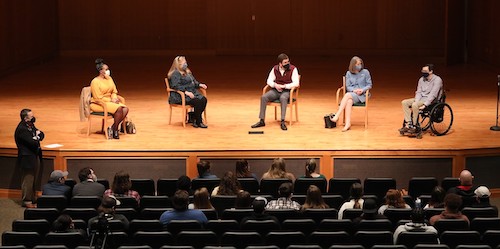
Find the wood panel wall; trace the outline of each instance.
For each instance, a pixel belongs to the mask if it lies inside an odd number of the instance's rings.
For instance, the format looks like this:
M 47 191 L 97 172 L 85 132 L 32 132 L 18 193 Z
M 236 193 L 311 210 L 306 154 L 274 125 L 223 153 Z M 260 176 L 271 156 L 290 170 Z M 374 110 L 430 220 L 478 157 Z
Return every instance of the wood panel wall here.
M 57 0 L 0 0 L 0 75 L 2 75 L 26 65 L 32 64 L 53 56 L 57 54 L 58 48 L 58 41 L 57 22 L 58 18 L 57 11 Z
M 481 61 L 493 65 L 497 70 L 500 69 L 500 1 L 492 0 L 488 0 L 472 1 L 467 1 L 468 8 L 467 25 L 468 23 L 467 34 L 468 58 L 471 61 Z

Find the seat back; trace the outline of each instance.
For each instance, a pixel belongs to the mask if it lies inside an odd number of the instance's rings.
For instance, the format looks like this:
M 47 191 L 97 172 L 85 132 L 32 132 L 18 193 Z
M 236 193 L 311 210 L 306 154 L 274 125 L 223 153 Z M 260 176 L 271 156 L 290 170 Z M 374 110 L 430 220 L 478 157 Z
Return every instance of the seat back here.
M 435 187 L 438 185 L 437 179 L 434 177 L 412 177 L 409 182 L 408 189 L 408 193 L 412 198 L 416 198 L 420 196 L 421 195 L 430 195 Z
M 235 206 L 236 199 L 236 195 L 215 195 L 210 198 L 210 201 L 213 206 L 217 211 L 219 215 L 222 215 L 223 211 L 226 209 L 234 208 Z
M 314 231 L 309 235 L 308 239 L 309 243 L 314 244 L 320 245 L 323 248 L 328 248 L 333 245 L 344 245 L 351 244 L 352 238 L 351 240 L 351 235 L 344 231 Z
M 387 208 L 384 213 L 385 216 L 391 221 L 394 226 L 396 226 L 400 220 L 411 220 L 411 216 L 412 210 L 411 208 Z
M 273 220 L 254 220 L 250 219 L 241 223 L 240 228 L 241 226 L 241 230 L 252 231 L 258 232 L 263 236 L 265 236 L 268 232 L 272 231 L 276 231 L 280 229 L 280 225 L 277 221 Z
M 409 249 L 404 245 L 375 245 L 370 249 Z M 412 249 L 411 247 L 410 249 Z
M 179 179 L 171 178 L 161 178 L 157 180 L 157 188 L 156 186 L 158 196 L 166 196 L 170 197 L 174 195 L 174 194 L 177 189 L 177 180 Z
M 109 181 L 106 179 L 101 178 L 97 179 L 97 182 L 101 184 L 106 188 L 104 189 L 109 189 L 110 187 Z
M 23 232 L 36 232 L 40 234 L 41 236 L 45 236 L 50 230 L 51 228 L 51 224 L 45 219 L 26 220 L 18 219 L 17 219 L 12 222 L 12 231 Z
M 260 186 L 259 185 L 259 181 L 256 179 L 252 177 L 248 178 L 238 178 L 238 182 L 240 183 L 242 189 L 250 193 L 251 194 L 258 194 Z
M 468 244 L 468 245 L 475 244 L 480 244 L 480 234 L 476 231 L 445 231 L 441 233 L 440 238 L 440 242 L 445 244 L 449 246 L 450 248 L 451 249 L 455 249 L 457 245 Z
M 428 209 L 424 209 L 425 217 L 428 221 L 432 216 L 441 214 L 445 209 L 443 208 L 426 208 Z
M 444 244 L 440 244 L 434 243 L 436 244 L 416 244 L 414 247 L 414 249 L 448 249 L 450 248 L 446 245 Z
M 498 248 L 498 245 L 500 245 L 500 230 L 488 230 L 484 232 L 482 239 L 483 244 L 489 245 L 493 248 Z
M 363 212 L 362 213 L 362 209 L 346 209 L 343 211 L 343 215 L 342 217 L 343 219 L 347 219 L 352 220 L 358 217 L 360 217 Z
M 219 215 L 218 216 L 217 210 L 213 209 L 198 209 L 203 212 L 208 220 L 214 220 L 218 219 Z
M 263 240 L 262 236 L 258 233 L 257 232 L 245 231 L 236 231 L 234 232 L 225 232 L 222 236 L 221 241 L 221 245 L 224 246 L 233 246 L 239 249 L 244 249 L 248 246 L 252 246 L 263 245 Z
M 284 231 L 298 231 L 302 232 L 306 236 L 308 236 L 314 231 L 318 228 L 318 224 L 312 219 L 309 219 L 305 218 L 307 219 L 288 219 L 284 220 L 281 224 L 281 229 Z
M 366 248 L 370 248 L 375 245 L 392 245 L 393 243 L 393 236 L 392 232 L 388 231 L 359 231 L 354 234 L 354 243 L 362 245 Z
M 496 217 L 482 218 L 484 217 L 479 217 L 472 220 L 471 221 L 470 226 L 471 230 L 477 231 L 481 234 L 488 230 L 500 230 L 500 218 Z
M 158 196 L 145 196 L 141 197 L 140 204 L 140 208 L 141 210 L 145 208 L 172 208 L 172 204 L 171 201 L 168 196 L 162 195 Z
M 350 234 L 352 234 L 353 230 L 353 224 L 351 220 L 349 219 L 324 219 L 319 223 L 317 231 L 344 231 Z
M 217 236 L 214 232 L 210 231 L 181 231 L 177 236 L 177 244 L 182 245 L 190 245 L 194 247 L 196 249 L 201 249 L 205 246 L 214 246 L 218 245 L 218 240 Z
M 357 230 L 362 231 L 391 231 L 393 230 L 393 226 L 392 222 L 388 219 L 378 219 L 372 220 L 362 219 L 357 226 Z
M 297 178 L 294 183 L 294 194 L 306 194 L 308 189 L 310 185 L 314 185 L 318 187 L 323 194 L 325 194 L 327 189 L 327 182 L 325 178 Z
M 136 191 L 141 195 L 139 196 L 143 196 L 147 195 L 152 196 L 156 195 L 155 184 L 154 180 L 152 179 L 130 179 L 131 183 L 131 189 Z
M 458 178 L 452 177 L 445 177 L 441 182 L 441 187 L 446 191 L 447 191 L 451 188 L 460 185 L 460 180 Z
M 46 220 L 51 224 L 56 220 L 60 213 L 58 209 L 54 208 L 28 208 L 24 210 L 24 219 L 27 220 L 45 219 Z
M 218 178 L 196 178 L 192 180 L 192 188 L 193 190 L 197 190 L 203 187 L 206 187 L 210 194 L 212 192 L 215 187 L 219 185 L 220 181 L 220 179 Z
M 225 220 L 217 219 L 215 220 L 208 220 L 207 224 L 205 224 L 205 228 L 210 231 L 213 231 L 220 239 L 222 236 L 225 232 L 234 231 L 238 231 L 240 228 L 239 223 L 235 220 Z
M 156 232 L 161 231 L 163 230 L 163 226 L 158 219 L 135 219 L 130 221 L 128 231 L 130 236 L 133 236 L 136 232 L 140 231 L 149 232 Z
M 166 231 L 155 231 L 157 232 L 149 231 L 137 231 L 133 236 L 134 241 L 138 244 L 141 245 L 147 245 L 151 247 L 153 249 L 158 249 L 164 245 L 173 245 L 175 240 L 173 235 Z
M 26 249 L 30 249 L 37 245 L 41 244 L 42 242 L 42 237 L 36 232 L 24 232 L 8 231 L 4 231 L 2 234 L 2 246 L 15 246 L 22 245 L 26 247 Z
M 68 201 L 65 195 L 43 195 L 37 198 L 37 207 L 42 208 L 56 208 L 60 211 L 61 211 L 68 206 Z
M 101 203 L 101 197 L 97 196 L 73 196 L 70 201 L 70 203 L 69 207 L 76 208 L 93 208 L 97 209 Z
M 291 179 L 285 178 L 280 178 L 278 179 L 261 179 L 260 186 L 260 192 L 261 194 L 270 195 L 276 198 L 278 197 L 278 192 L 279 188 L 282 183 L 288 182 L 292 183 Z
M 129 208 L 138 209 L 139 205 L 137 201 L 134 197 L 128 196 L 118 196 L 116 197 L 121 203 L 119 207 L 122 208 Z
M 344 200 L 348 200 L 350 195 L 350 189 L 353 183 L 361 183 L 361 180 L 357 178 L 332 178 L 329 180 L 329 184 L 328 193 L 341 195 L 344 199 Z
M 303 214 L 298 211 L 293 209 L 269 209 L 265 211 L 268 214 L 274 216 L 278 219 L 281 224 L 284 220 L 289 219 L 301 218 L 302 215 Z
M 311 209 L 309 209 L 304 210 L 302 217 L 312 219 L 318 224 L 324 219 L 334 219 L 338 218 L 338 210 L 334 208 L 316 209 L 309 208 Z
M 249 216 L 253 214 L 253 209 L 227 209 L 223 211 L 222 216 L 221 218 L 227 220 L 235 220 L 239 223 L 243 218 Z
M 462 231 L 469 230 L 469 224 L 466 220 L 460 219 L 439 219 L 433 225 L 439 233 L 439 236 L 442 232 L 447 231 Z
M 202 225 L 199 221 L 195 220 L 172 220 L 166 225 L 166 230 L 172 234 L 174 236 L 183 231 L 197 231 L 202 230 Z
M 364 191 L 365 195 L 373 195 L 377 196 L 378 200 L 383 200 L 386 194 L 389 189 L 396 189 L 396 180 L 393 178 L 380 178 L 376 177 L 378 178 L 366 178 L 364 182 Z
M 414 248 L 415 245 L 420 244 L 438 244 L 438 235 L 432 232 L 414 232 L 402 231 L 404 232 L 400 233 L 396 241 L 396 244 L 404 245 L 408 248 Z
M 66 214 L 73 218 L 74 219 L 81 219 L 87 222 L 88 222 L 89 219 L 98 215 L 96 209 L 92 208 L 67 208 L 62 211 L 62 214 Z
M 286 249 L 289 245 L 297 245 L 304 244 L 306 243 L 306 239 L 305 235 L 301 232 L 297 231 L 276 231 L 272 232 L 269 232 L 265 237 L 265 244 L 270 245 L 277 245 L 278 247 Z
M 140 211 L 140 217 L 143 219 L 157 219 L 159 220 L 161 215 L 165 212 L 168 211 L 173 210 L 173 208 L 145 208 Z
M 335 194 L 323 194 L 322 197 L 326 204 L 328 204 L 330 208 L 334 208 L 338 210 L 339 210 L 343 203 L 344 203 L 344 199 L 341 195 Z
M 73 249 L 79 246 L 85 245 L 85 238 L 82 233 L 78 232 L 67 232 L 61 233 L 53 232 L 49 232 L 45 237 L 45 243 L 51 245 L 64 245 L 69 249 Z
M 494 217 L 498 217 L 498 211 L 499 210 L 494 207 L 477 207 L 479 208 L 471 207 L 464 207 L 462 210 L 462 214 L 466 215 L 469 219 L 470 220 L 472 220 L 479 217 L 483 218 Z

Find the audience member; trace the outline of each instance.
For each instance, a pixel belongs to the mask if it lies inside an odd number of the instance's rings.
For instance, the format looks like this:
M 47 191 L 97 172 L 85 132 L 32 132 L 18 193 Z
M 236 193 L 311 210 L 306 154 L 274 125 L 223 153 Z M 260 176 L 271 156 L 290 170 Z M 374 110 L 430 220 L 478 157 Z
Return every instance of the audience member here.
M 275 222 L 279 224 L 279 220 L 274 216 L 265 213 L 265 210 L 268 203 L 267 199 L 261 196 L 257 196 L 253 201 L 252 204 L 254 212 L 249 216 L 245 217 L 241 220 L 240 224 L 244 224 L 246 220 L 274 220 Z
M 246 191 L 241 191 L 237 193 L 235 203 L 235 208 L 238 209 L 244 209 L 251 208 L 252 206 L 252 199 L 250 193 Z
M 321 190 L 315 185 L 310 185 L 307 191 L 304 205 L 302 206 L 302 210 L 309 209 L 325 209 L 330 207 L 323 201 Z
M 206 187 L 202 187 L 194 192 L 193 203 L 190 203 L 188 206 L 189 209 L 214 209 L 210 201 L 210 197 L 209 192 Z
M 88 224 L 89 231 L 92 231 L 92 229 L 95 225 L 93 227 L 93 224 L 99 222 L 99 218 L 100 219 L 106 218 L 109 222 L 109 220 L 119 220 L 122 224 L 125 230 L 127 230 L 129 226 L 129 221 L 124 215 L 115 213 L 115 208 L 121 204 L 120 201 L 114 196 L 110 195 L 108 196 L 104 196 L 100 205 L 98 208 L 98 216 L 89 219 Z
M 104 193 L 105 189 L 104 185 L 97 182 L 97 177 L 93 169 L 89 167 L 85 167 L 80 170 L 78 175 L 80 182 L 73 187 L 73 193 L 72 191 L 73 196 L 97 196 L 102 197 Z
M 211 194 L 212 196 L 217 195 L 235 195 L 241 191 L 241 187 L 236 177 L 232 171 L 227 171 L 224 175 L 220 181 L 220 184 L 214 188 Z
M 362 209 L 362 213 L 360 217 L 353 219 L 353 223 L 357 225 L 359 224 L 361 220 L 370 220 L 383 219 L 387 219 L 387 217 L 382 214 L 377 213 L 378 207 L 376 201 L 373 199 L 369 198 L 364 201 Z
M 239 178 L 253 178 L 257 179 L 257 177 L 254 172 L 253 174 L 250 170 L 250 167 L 247 161 L 248 160 L 242 159 L 236 161 L 236 177 Z
M 495 206 L 490 204 L 490 197 L 491 193 L 489 189 L 485 186 L 480 186 L 473 192 L 475 193 L 477 202 L 472 205 L 472 207 L 493 207 L 496 209 L 498 208 Z
M 71 188 L 65 184 L 65 179 L 68 175 L 68 171 L 54 170 L 50 175 L 48 183 L 43 185 L 42 188 L 42 195 L 62 195 L 66 196 L 67 199 L 71 198 Z
M 473 181 L 474 177 L 470 171 L 468 170 L 463 170 L 460 174 L 459 178 L 460 182 L 460 185 L 449 189 L 447 193 L 453 193 L 458 195 L 462 197 L 462 208 L 465 207 L 469 207 L 476 202 L 476 198 L 474 192 L 475 188 L 473 186 Z
M 338 215 L 338 219 L 343 219 L 343 212 L 347 209 L 362 209 L 364 201 L 362 198 L 363 194 L 363 188 L 361 184 L 359 183 L 353 183 L 350 189 L 350 200 L 347 202 L 343 203 L 339 211 Z
M 282 158 L 275 158 L 270 168 L 267 172 L 263 174 L 262 179 L 273 179 L 286 178 L 295 181 L 296 178 L 293 174 L 286 171 L 286 164 L 284 159 Z
M 212 175 L 210 169 L 211 165 L 210 162 L 206 161 L 201 161 L 197 163 L 197 169 L 199 177 L 200 178 L 207 178 L 212 179 L 217 178 L 217 176 L 213 174 Z
M 85 239 L 87 236 L 85 230 L 79 229 L 75 229 L 75 227 L 72 219 L 69 215 L 65 214 L 61 214 L 53 223 L 53 232 L 60 233 L 79 232 Z
M 385 199 L 385 204 L 380 207 L 378 211 L 379 214 L 384 214 L 385 210 L 388 208 L 412 208 L 407 204 L 406 204 L 400 191 L 399 191 L 395 189 L 389 189 L 386 194 Z
M 202 224 L 206 224 L 208 220 L 204 213 L 202 211 L 195 209 L 188 209 L 189 199 L 189 195 L 187 191 L 183 190 L 177 190 L 172 198 L 173 211 L 165 211 L 160 217 L 160 221 L 164 227 L 168 226 L 168 223 L 173 220 L 197 220 Z
M 411 218 L 411 222 L 398 226 L 393 235 L 394 240 L 394 244 L 397 244 L 399 235 L 403 232 L 431 232 L 437 235 L 438 231 L 432 226 L 428 226 L 425 221 L 425 215 L 422 208 L 416 208 L 412 210 Z
M 301 205 L 295 201 L 291 200 L 293 184 L 289 182 L 285 182 L 280 185 L 278 192 L 279 196 L 278 200 L 273 200 L 269 202 L 266 206 L 267 211 L 268 210 L 273 209 L 290 209 L 299 210 L 301 209 Z
M 112 195 L 116 197 L 122 197 L 126 196 L 129 197 L 133 197 L 139 204 L 141 198 L 138 192 L 130 189 L 131 187 L 131 182 L 129 174 L 123 171 L 120 171 L 115 174 L 114 179 L 112 185 L 112 187 L 104 192 L 104 196 L 107 196 Z
M 469 223 L 470 223 L 468 217 L 464 215 L 460 212 L 460 209 L 462 205 L 462 199 L 459 195 L 452 193 L 446 195 L 444 201 L 445 205 L 445 209 L 441 214 L 432 216 L 429 221 L 430 225 L 434 225 L 436 221 L 437 221 L 441 219 L 461 219 L 465 220 Z
M 307 160 L 307 161 L 305 165 L 305 175 L 304 175 L 299 178 L 325 178 L 325 176 L 316 172 L 316 166 L 317 168 L 316 160 L 314 158 Z
M 424 209 L 431 208 L 443 208 L 444 206 L 444 198 L 446 194 L 446 191 L 440 186 L 436 186 L 431 193 L 431 197 L 429 201 L 424 208 Z
M 176 183 L 176 190 L 183 190 L 187 191 L 189 195 L 191 195 L 193 194 L 193 190 L 191 188 L 191 178 L 185 175 L 181 175 L 178 179 Z

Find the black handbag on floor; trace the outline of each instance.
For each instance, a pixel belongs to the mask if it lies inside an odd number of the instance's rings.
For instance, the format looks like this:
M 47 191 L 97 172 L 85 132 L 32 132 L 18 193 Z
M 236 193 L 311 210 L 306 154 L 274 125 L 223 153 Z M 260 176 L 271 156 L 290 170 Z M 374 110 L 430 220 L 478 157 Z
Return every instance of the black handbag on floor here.
M 324 116 L 325 128 L 335 128 L 336 126 L 336 122 L 331 121 L 331 117 L 332 118 L 336 115 L 332 113 L 331 113 L 329 114 L 328 114 Z

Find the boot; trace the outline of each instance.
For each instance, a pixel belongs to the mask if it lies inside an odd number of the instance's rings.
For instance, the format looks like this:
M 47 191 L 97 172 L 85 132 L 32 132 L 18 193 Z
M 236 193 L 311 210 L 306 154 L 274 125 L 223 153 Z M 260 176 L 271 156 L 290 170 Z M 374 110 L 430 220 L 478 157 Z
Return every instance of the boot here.
M 119 131 L 117 130 L 113 130 L 113 139 L 119 139 Z

